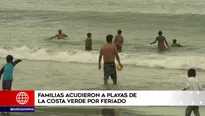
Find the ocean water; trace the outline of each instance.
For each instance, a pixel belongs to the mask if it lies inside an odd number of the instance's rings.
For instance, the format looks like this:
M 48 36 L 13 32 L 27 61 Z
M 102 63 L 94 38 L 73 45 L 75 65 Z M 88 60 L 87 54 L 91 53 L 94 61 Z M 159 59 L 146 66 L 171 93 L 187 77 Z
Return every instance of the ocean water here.
M 15 75 L 14 89 L 69 89 L 101 89 L 103 81 L 102 71 L 98 71 L 97 66 L 99 49 L 105 42 L 105 35 L 110 34 L 115 35 L 118 29 L 122 29 L 125 40 L 123 47 L 123 53 L 120 53 L 121 61 L 125 68 L 120 72 L 118 72 L 119 84 L 115 89 L 153 90 L 178 90 L 184 87 L 186 79 L 187 68 L 196 68 L 198 77 L 204 86 L 205 81 L 204 77 L 205 63 L 205 57 L 204 53 L 205 47 L 205 32 L 205 2 L 202 0 L 110 0 L 108 1 L 96 0 L 21 0 L 0 0 L 0 32 L 1 36 L 0 51 L 0 63 L 2 67 L 5 63 L 5 56 L 11 54 L 16 58 L 20 58 L 24 61 L 16 66 Z M 158 107 L 136 107 L 124 109 L 132 109 L 131 113 L 141 111 L 148 115 L 152 114 L 161 115 L 172 115 L 176 116 L 184 114 L 184 108 L 174 107 L 168 107 L 164 108 Z M 172 48 L 168 51 L 163 53 L 158 53 L 155 45 L 148 44 L 156 38 L 158 30 L 162 30 L 170 45 L 173 39 L 177 39 L 179 43 L 183 45 L 183 48 Z M 93 51 L 89 52 L 84 51 L 84 42 L 87 32 L 91 32 L 93 36 Z M 68 36 L 67 40 L 57 41 L 59 40 L 48 40 L 48 38 L 56 34 L 58 29 L 62 29 Z

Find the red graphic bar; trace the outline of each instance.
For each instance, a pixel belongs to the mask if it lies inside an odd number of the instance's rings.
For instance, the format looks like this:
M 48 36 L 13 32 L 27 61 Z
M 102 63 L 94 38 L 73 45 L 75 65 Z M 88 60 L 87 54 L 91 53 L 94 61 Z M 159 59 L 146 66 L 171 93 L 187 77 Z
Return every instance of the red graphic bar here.
M 11 91 L 0 91 L 0 106 L 34 106 L 34 90 L 13 90 Z

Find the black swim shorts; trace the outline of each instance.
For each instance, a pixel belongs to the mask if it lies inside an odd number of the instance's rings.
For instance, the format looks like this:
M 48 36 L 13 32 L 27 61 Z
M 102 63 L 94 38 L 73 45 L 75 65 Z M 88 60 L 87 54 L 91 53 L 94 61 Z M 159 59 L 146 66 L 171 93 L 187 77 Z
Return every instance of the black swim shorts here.
M 2 85 L 2 89 L 5 90 L 11 90 L 12 86 L 12 80 L 3 80 Z
M 93 49 L 92 48 L 90 45 L 90 47 L 86 47 L 85 50 L 89 51 Z
M 117 78 L 116 70 L 116 66 L 114 62 L 110 62 L 112 63 L 104 63 L 104 79 L 109 79 L 109 75 L 110 76 L 112 80 L 116 80 Z

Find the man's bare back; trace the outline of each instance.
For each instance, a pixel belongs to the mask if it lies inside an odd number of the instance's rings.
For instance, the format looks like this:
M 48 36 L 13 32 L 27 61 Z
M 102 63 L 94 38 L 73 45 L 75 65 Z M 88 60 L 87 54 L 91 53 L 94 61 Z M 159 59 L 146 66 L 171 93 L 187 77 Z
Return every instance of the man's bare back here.
M 123 42 L 123 38 L 122 35 L 116 35 L 115 38 L 114 43 L 120 46 L 122 46 Z
M 158 44 L 164 44 L 165 41 L 165 37 L 163 36 L 157 36 L 156 38 L 158 42 Z
M 85 50 L 89 50 L 88 51 L 92 50 L 92 34 L 91 33 L 87 33 L 87 37 L 85 41 Z
M 86 38 L 85 43 L 85 49 L 88 50 L 92 50 L 92 38 Z
M 58 34 L 57 33 L 56 38 L 60 40 L 60 39 L 64 39 L 68 36 L 66 34 L 62 33 L 63 34 Z
M 116 45 L 118 52 L 122 52 L 122 47 L 124 40 L 124 39 L 122 35 L 121 36 L 122 32 L 121 30 L 118 30 L 117 33 L 116 37 L 115 35 L 114 44 Z
M 103 68 L 104 76 L 104 84 L 106 85 L 108 84 L 108 80 L 110 76 L 113 81 L 113 84 L 117 85 L 117 76 L 115 62 L 115 57 L 121 67 L 123 67 L 121 63 L 120 64 L 120 60 L 115 44 L 112 43 L 113 37 L 113 35 L 107 35 L 106 38 L 107 44 L 103 45 L 103 46 L 100 51 L 99 57 L 98 68 L 100 71 L 101 67 L 101 61 L 103 56 L 104 64 Z
M 153 42 L 149 44 L 153 44 L 157 42 L 158 42 L 158 49 L 161 50 L 165 50 L 166 48 L 164 43 L 166 43 L 167 47 L 169 47 L 168 42 L 167 42 L 165 37 L 161 35 L 163 34 L 162 33 L 160 30 L 158 33 L 159 36 L 157 36 L 154 42 Z
M 115 56 L 117 52 L 117 50 L 115 44 L 105 44 L 101 49 L 100 53 L 101 52 L 102 53 L 104 62 L 115 62 Z

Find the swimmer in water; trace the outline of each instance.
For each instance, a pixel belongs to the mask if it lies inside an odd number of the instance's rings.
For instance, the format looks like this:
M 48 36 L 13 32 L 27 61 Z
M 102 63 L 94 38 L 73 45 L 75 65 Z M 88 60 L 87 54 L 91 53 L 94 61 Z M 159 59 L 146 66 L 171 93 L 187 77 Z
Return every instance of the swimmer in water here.
M 116 45 L 118 52 L 122 52 L 122 47 L 124 40 L 124 39 L 122 35 L 122 31 L 120 30 L 118 30 L 117 33 L 116 37 L 115 35 L 114 44 Z
M 62 30 L 60 28 L 58 31 L 58 34 L 48 39 L 58 38 L 57 39 L 59 40 L 64 39 L 68 36 L 66 34 L 62 33 Z
M 92 34 L 91 33 L 87 33 L 87 37 L 85 41 L 85 50 L 90 51 L 92 50 Z
M 173 45 L 172 43 L 171 47 L 182 47 L 182 45 L 178 44 L 176 39 L 173 39 Z
M 163 51 L 167 48 L 165 46 L 164 43 L 166 43 L 168 49 L 169 47 L 168 42 L 167 42 L 165 37 L 163 36 L 162 35 L 162 31 L 160 31 L 159 30 L 158 35 L 155 40 L 155 41 L 149 44 L 153 44 L 157 42 L 158 40 L 158 50 Z

